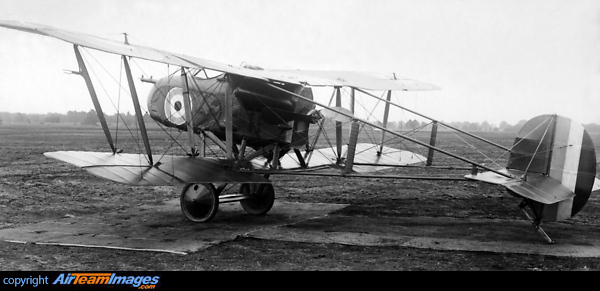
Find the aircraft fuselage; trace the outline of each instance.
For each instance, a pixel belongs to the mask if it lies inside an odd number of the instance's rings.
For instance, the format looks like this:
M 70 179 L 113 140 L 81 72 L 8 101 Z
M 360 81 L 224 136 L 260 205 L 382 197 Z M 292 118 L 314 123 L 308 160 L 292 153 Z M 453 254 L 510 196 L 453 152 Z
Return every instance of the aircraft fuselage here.
M 239 144 L 245 138 L 248 146 L 256 149 L 274 143 L 296 147 L 303 146 L 307 144 L 309 124 L 315 122 L 310 112 L 314 109 L 315 105 L 290 94 L 284 93 L 271 87 L 263 81 L 225 74 L 211 78 L 188 77 L 187 91 L 183 78 L 178 75 L 165 77 L 156 81 L 148 96 L 148 108 L 152 118 L 165 125 L 187 131 L 184 97 L 185 92 L 189 91 L 192 121 L 194 132 L 210 131 L 224 141 L 226 133 L 225 128 L 226 115 L 225 110 L 226 94 L 232 94 L 232 107 L 233 141 Z M 303 86 L 281 85 L 287 90 L 313 100 L 312 90 Z

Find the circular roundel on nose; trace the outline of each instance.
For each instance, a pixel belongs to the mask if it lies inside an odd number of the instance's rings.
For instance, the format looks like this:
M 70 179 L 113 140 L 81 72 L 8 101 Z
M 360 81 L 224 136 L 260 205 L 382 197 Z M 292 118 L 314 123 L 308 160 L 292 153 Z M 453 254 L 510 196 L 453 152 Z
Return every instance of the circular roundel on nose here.
M 186 121 L 186 110 L 185 112 L 183 93 L 181 88 L 176 87 L 171 89 L 167 94 L 165 98 L 164 105 L 165 116 L 167 120 L 176 125 L 183 125 Z M 190 107 L 192 107 L 191 104 L 191 99 L 190 102 Z

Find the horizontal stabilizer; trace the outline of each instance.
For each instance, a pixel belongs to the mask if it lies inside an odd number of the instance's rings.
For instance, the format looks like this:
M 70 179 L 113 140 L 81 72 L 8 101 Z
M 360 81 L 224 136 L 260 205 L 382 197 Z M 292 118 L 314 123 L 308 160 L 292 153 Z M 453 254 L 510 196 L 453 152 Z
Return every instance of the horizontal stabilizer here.
M 465 178 L 505 186 L 509 191 L 520 196 L 545 204 L 553 204 L 575 196 L 575 193 L 562 185 L 557 181 L 547 176 L 533 173 L 529 173 L 526 180 L 521 180 L 521 176 L 526 172 L 517 170 L 507 170 L 505 169 L 500 171 L 516 176 L 516 178 L 511 179 L 492 172 L 487 172 L 479 173 L 476 175 L 466 175 Z
M 380 145 L 365 143 L 358 143 L 356 147 L 353 170 L 355 172 L 361 173 L 372 172 L 391 168 L 395 166 L 412 165 L 412 164 L 421 163 L 426 161 L 426 157 L 409 151 L 401 150 L 385 146 L 380 155 L 378 152 Z M 337 160 L 336 147 L 315 149 L 304 158 L 308 168 L 316 168 L 326 166 L 335 166 Z M 299 169 L 302 168 L 301 164 L 297 156 L 292 152 L 282 157 L 280 161 L 280 169 L 287 170 Z M 265 157 L 260 157 L 252 160 L 255 169 L 268 169 Z M 347 145 L 342 146 L 342 161 L 345 160 L 347 152 Z
M 212 158 L 193 158 L 185 156 L 153 156 L 155 166 L 149 165 L 145 156 L 141 154 L 117 154 L 101 152 L 63 151 L 43 153 L 48 157 L 60 160 L 82 168 L 96 176 L 119 183 L 138 186 L 155 186 L 180 185 L 188 183 L 270 183 L 270 181 L 258 175 L 242 173 L 228 169 L 219 160 Z
M 575 193 L 571 191 L 552 178 L 549 178 L 545 176 L 533 176 L 533 175 L 528 177 L 528 181 L 510 183 L 505 185 L 506 188 L 519 195 L 544 204 L 553 204 L 575 196 Z

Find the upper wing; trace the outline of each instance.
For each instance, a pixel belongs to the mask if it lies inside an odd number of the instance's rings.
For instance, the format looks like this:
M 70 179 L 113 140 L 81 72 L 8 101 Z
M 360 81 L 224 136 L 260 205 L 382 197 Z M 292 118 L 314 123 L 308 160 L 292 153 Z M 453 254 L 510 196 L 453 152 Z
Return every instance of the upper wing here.
M 252 70 L 235 68 L 230 65 L 174 53 L 143 46 L 122 43 L 96 36 L 61 29 L 57 29 L 49 26 L 38 24 L 14 21 L 0 21 L 0 27 L 8 28 L 27 32 L 52 37 L 84 47 L 99 50 L 104 52 L 133 57 L 162 63 L 191 68 L 208 68 L 218 71 L 236 74 L 245 76 L 252 73 Z M 248 77 L 259 77 L 250 74 Z
M 341 71 L 325 71 L 303 70 L 288 71 L 282 70 L 274 70 L 272 74 L 280 74 L 288 79 L 294 79 L 311 86 L 343 86 L 354 87 L 369 90 L 396 90 L 411 91 L 434 90 L 439 90 L 440 88 L 434 85 L 398 76 L 394 73 L 382 74 L 384 73 L 363 72 Z
M 275 70 L 257 70 L 234 67 L 230 65 L 190 56 L 160 50 L 144 46 L 127 44 L 99 37 L 38 24 L 14 21 L 0 20 L 0 27 L 8 28 L 56 38 L 77 45 L 110 53 L 138 58 L 162 63 L 191 68 L 203 69 L 204 68 L 251 78 L 303 85 L 318 86 L 347 86 L 370 90 L 403 90 L 407 91 L 424 90 L 436 90 L 440 87 L 419 81 L 398 77 L 393 74 L 380 74 L 360 72 L 326 71 L 297 71 Z

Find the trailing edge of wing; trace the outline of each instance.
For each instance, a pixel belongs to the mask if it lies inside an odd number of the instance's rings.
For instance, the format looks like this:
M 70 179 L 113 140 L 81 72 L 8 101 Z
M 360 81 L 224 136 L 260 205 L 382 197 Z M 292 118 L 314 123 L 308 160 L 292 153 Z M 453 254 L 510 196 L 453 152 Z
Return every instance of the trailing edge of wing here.
M 385 146 L 380 155 L 378 155 L 379 145 L 366 143 L 360 143 L 356 145 L 354 161 L 353 171 L 357 173 L 366 173 L 389 169 L 395 166 L 411 165 L 426 162 L 426 157 L 413 152 L 401 150 Z M 325 166 L 332 166 L 336 164 L 337 158 L 335 152 L 337 147 L 329 147 L 314 150 L 305 158 L 309 168 L 319 168 Z M 289 153 L 281 158 L 280 167 L 283 170 L 293 170 L 302 168 L 301 164 L 297 157 L 293 153 Z M 268 170 L 267 161 L 264 157 L 252 159 L 253 169 Z M 342 147 L 342 156 L 345 160 L 347 153 L 347 144 Z
M 201 69 L 205 68 L 226 73 L 257 79 L 275 81 L 300 85 L 321 86 L 343 86 L 354 87 L 369 90 L 403 90 L 407 91 L 424 90 L 436 90 L 440 87 L 419 81 L 398 77 L 394 74 L 381 74 L 362 72 L 324 71 L 316 71 L 264 70 L 258 70 L 234 67 L 230 65 L 203 59 L 156 49 L 144 46 L 126 44 L 87 34 L 54 28 L 49 26 L 38 24 L 15 21 L 0 20 L 0 27 L 2 27 L 52 37 L 77 45 L 110 53 L 138 58 L 168 64 L 190 68 Z
M 218 159 L 205 158 L 193 158 L 182 156 L 154 156 L 154 161 L 160 161 L 153 166 L 149 165 L 144 155 L 138 154 L 118 154 L 99 152 L 59 151 L 43 153 L 44 155 L 78 166 L 101 178 L 128 185 L 143 186 L 155 186 L 180 185 L 188 183 L 270 183 L 270 181 L 258 175 L 243 173 L 227 169 Z

